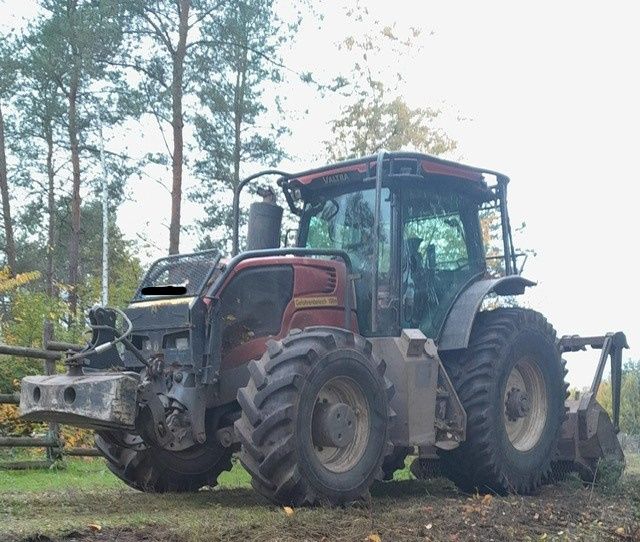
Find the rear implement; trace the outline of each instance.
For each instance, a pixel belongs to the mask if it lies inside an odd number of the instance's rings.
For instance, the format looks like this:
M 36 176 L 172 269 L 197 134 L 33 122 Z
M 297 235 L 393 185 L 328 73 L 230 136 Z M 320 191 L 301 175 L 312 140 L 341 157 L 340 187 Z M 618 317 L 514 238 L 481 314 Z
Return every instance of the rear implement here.
M 625 463 L 624 454 L 618 438 L 621 397 L 622 349 L 628 348 L 627 340 L 622 331 L 594 337 L 564 336 L 558 342 L 559 350 L 564 353 L 586 350 L 587 346 L 597 350 L 602 350 L 594 379 L 590 389 L 576 398 L 566 401 L 568 410 L 558 445 L 558 453 L 555 467 L 556 471 L 575 471 L 586 482 L 592 482 L 597 478 L 598 470 L 601 464 L 613 464 L 622 467 L 617 470 L 621 473 Z M 610 362 L 610 369 L 612 400 L 612 419 L 596 400 L 608 359 Z

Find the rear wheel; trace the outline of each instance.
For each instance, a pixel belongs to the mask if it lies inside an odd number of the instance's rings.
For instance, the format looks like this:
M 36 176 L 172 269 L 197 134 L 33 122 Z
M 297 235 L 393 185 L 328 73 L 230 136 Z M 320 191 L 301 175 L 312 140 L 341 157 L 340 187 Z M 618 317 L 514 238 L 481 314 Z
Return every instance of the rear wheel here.
M 468 349 L 458 359 L 445 361 L 454 385 L 467 414 L 467 440 L 456 449 L 441 454 L 443 472 L 462 489 L 468 491 L 478 490 L 502 493 L 528 493 L 537 489 L 549 472 L 565 414 L 564 400 L 566 393 L 563 364 L 555 343 L 556 333 L 540 313 L 523 309 L 499 309 L 477 315 Z
M 384 363 L 373 359 L 370 343 L 358 335 L 336 328 L 308 328 L 304 331 L 292 330 L 289 336 L 281 341 L 270 341 L 262 358 L 249 364 L 251 377 L 247 386 L 238 391 L 238 401 L 242 408 L 242 416 L 236 423 L 236 431 L 242 444 L 240 460 L 251 475 L 254 488 L 267 498 L 280 504 L 298 505 L 319 503 L 338 504 L 356 500 L 366 495 L 374 479 L 382 479 L 382 464 L 390 446 L 387 435 L 390 416 L 389 401 L 392 387 L 384 377 Z

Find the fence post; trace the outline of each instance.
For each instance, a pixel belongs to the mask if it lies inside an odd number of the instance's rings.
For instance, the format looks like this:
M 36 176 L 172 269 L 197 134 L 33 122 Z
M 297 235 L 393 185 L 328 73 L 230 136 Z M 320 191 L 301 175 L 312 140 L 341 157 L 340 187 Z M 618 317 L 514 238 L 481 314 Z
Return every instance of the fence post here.
M 62 452 L 60 444 L 60 431 L 59 424 L 51 421 L 48 425 L 48 431 L 47 435 L 48 439 L 57 443 L 57 447 L 47 447 L 46 450 L 47 460 L 52 462 L 57 460 L 62 459 Z M 49 342 L 53 340 L 53 325 L 51 321 L 45 319 L 43 329 L 43 348 L 46 350 L 48 346 Z M 44 370 L 46 375 L 52 375 L 56 373 L 56 359 L 44 359 Z

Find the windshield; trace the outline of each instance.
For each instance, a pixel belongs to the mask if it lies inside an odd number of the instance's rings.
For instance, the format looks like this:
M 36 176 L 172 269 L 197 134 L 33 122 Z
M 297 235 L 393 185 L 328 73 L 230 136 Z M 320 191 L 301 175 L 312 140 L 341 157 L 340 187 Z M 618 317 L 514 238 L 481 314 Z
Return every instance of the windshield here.
M 376 268 L 373 231 L 375 211 L 375 189 L 371 189 L 328 195 L 322 200 L 307 205 L 301 229 L 302 236 L 301 240 L 306 247 L 344 250 L 350 256 L 354 272 L 358 277 L 355 283 L 357 314 L 360 333 L 367 336 L 372 333 L 371 320 L 372 293 L 373 279 Z M 381 196 L 379 250 L 378 257 L 378 314 L 379 322 L 376 334 L 390 333 L 396 319 L 394 302 L 398 300 L 391 287 L 391 191 L 387 188 L 383 188 Z
M 334 196 L 308 208 L 309 215 L 306 247 L 344 250 L 349 254 L 356 269 L 371 268 L 374 253 L 373 240 L 373 233 L 375 202 L 375 189 L 352 192 Z M 389 189 L 385 187 L 382 191 L 380 248 L 379 247 L 380 272 L 388 272 L 390 263 L 390 222 Z

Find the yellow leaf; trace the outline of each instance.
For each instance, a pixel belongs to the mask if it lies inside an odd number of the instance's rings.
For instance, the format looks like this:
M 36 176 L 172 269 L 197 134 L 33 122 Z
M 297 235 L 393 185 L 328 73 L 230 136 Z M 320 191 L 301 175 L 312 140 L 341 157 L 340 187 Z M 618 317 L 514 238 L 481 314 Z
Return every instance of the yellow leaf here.
M 290 517 L 294 515 L 294 511 L 293 508 L 286 506 L 284 506 L 283 509 L 286 516 Z
M 618 535 L 622 536 L 625 535 L 625 528 L 623 527 L 619 527 L 615 529 L 615 534 Z
M 88 524 L 88 528 L 92 531 L 96 532 L 100 532 L 102 530 L 102 526 L 98 524 L 94 523 L 90 523 L 92 524 Z
M 377 534 L 372 533 L 371 535 L 370 533 L 366 539 L 366 542 L 381 542 L 381 537 Z

